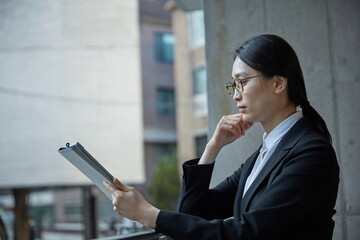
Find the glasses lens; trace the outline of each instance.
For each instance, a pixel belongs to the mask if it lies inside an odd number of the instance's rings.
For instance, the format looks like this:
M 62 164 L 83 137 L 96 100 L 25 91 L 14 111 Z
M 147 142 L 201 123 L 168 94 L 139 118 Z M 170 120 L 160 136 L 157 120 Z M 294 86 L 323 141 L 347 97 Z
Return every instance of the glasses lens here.
M 232 96 L 234 93 L 235 87 L 233 83 L 230 82 L 226 84 L 226 87 L 228 94 Z
M 240 93 L 242 93 L 243 88 L 242 90 L 242 84 L 239 79 L 235 79 L 234 82 L 234 86 L 235 90 L 239 92 Z M 234 93 L 235 95 L 235 92 Z

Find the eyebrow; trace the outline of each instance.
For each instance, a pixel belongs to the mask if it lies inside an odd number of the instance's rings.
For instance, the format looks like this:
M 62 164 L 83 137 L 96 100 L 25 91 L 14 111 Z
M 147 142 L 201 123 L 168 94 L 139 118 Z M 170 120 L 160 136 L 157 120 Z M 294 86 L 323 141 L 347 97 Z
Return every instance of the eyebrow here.
M 249 74 L 247 73 L 243 71 L 244 72 L 239 72 L 234 75 L 235 78 L 237 78 L 242 75 L 246 75 L 245 76 Z

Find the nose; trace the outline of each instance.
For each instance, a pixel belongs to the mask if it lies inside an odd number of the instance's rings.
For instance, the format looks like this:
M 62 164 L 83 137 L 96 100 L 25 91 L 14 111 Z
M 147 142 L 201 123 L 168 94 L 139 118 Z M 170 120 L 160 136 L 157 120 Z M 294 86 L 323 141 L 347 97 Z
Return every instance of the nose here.
M 233 100 L 236 101 L 240 101 L 242 97 L 241 93 L 235 90 L 233 97 Z

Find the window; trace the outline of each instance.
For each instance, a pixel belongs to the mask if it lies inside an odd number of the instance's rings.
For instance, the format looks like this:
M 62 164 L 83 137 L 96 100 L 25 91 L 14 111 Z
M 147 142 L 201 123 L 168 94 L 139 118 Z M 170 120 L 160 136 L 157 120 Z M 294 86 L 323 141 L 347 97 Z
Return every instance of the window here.
M 174 91 L 173 89 L 169 89 L 159 88 L 157 91 L 157 111 L 159 116 L 171 116 L 171 117 L 175 116 L 175 108 Z
M 176 145 L 174 144 L 170 144 L 164 143 L 162 144 L 156 144 L 156 154 L 155 158 L 157 162 L 161 162 L 162 161 L 167 160 L 171 161 L 175 156 L 174 154 L 175 154 Z
M 204 45 L 205 43 L 205 35 L 204 18 L 204 14 L 203 10 L 196 10 L 198 11 L 193 11 L 189 13 L 189 28 L 190 48 L 194 49 Z
M 205 149 L 207 142 L 207 135 L 202 135 L 204 136 L 199 136 L 195 137 L 196 149 L 196 155 L 199 159 L 200 158 L 202 154 Z
M 155 36 L 155 52 L 156 60 L 160 62 L 165 62 L 172 63 L 173 61 L 173 56 L 174 38 L 173 34 L 169 33 L 156 33 Z
M 65 216 L 67 221 L 81 221 L 83 216 L 83 208 L 81 204 L 79 203 L 67 203 L 65 206 Z
M 193 100 L 195 111 L 196 116 L 199 117 L 203 117 L 207 115 L 207 104 L 206 83 L 206 68 L 204 67 L 200 67 L 202 68 L 198 68 L 193 71 L 193 94 L 194 92 Z
M 196 69 L 193 73 L 193 87 L 194 95 L 201 94 L 207 93 L 206 92 L 206 71 L 205 67 L 203 67 Z
M 29 208 L 30 214 L 35 221 L 35 228 L 49 228 L 53 226 L 54 220 L 54 209 L 53 205 L 42 205 L 40 206 L 32 206 Z

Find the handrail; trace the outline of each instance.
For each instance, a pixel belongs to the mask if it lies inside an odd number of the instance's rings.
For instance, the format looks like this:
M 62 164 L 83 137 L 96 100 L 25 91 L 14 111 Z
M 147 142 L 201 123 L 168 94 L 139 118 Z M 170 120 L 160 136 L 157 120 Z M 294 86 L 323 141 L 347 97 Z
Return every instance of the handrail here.
M 152 230 L 153 231 L 147 231 L 136 233 L 125 235 L 121 235 L 109 237 L 92 239 L 93 240 L 154 240 L 163 239 L 167 239 L 165 236 Z

